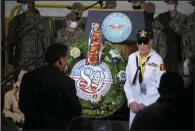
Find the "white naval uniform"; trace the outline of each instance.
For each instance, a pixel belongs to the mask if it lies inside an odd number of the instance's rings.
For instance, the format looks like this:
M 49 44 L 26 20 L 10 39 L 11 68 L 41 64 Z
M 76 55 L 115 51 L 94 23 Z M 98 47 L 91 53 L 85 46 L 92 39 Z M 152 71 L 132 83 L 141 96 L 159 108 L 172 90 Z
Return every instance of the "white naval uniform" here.
M 137 74 L 136 83 L 133 85 L 132 86 L 133 79 L 136 73 L 137 69 L 136 57 L 137 55 L 139 61 L 139 51 L 133 53 L 129 56 L 128 63 L 126 67 L 126 81 L 124 86 L 124 90 L 127 98 L 128 104 L 128 105 L 134 101 L 140 104 L 142 103 L 143 104 L 146 106 L 147 106 L 153 103 L 158 99 L 160 95 L 159 96 L 158 90 L 160 79 L 163 73 L 165 73 L 165 70 L 160 70 L 160 66 L 161 64 L 164 65 L 163 61 L 160 55 L 156 53 L 152 48 L 151 50 L 148 57 L 150 57 L 146 64 L 144 73 L 143 82 L 146 86 L 147 95 L 146 93 L 146 95 L 141 94 L 139 80 L 138 81 L 138 76 Z M 129 125 L 129 129 L 130 129 L 132 122 L 136 114 L 131 111 L 131 108 L 130 110 Z

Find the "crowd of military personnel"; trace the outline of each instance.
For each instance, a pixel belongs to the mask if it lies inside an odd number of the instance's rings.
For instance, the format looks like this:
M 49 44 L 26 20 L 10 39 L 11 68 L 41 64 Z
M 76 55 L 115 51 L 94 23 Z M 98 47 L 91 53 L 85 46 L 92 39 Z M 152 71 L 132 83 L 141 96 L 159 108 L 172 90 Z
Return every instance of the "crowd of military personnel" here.
M 148 17 L 152 22 L 152 27 L 154 34 L 154 40 L 153 49 L 157 51 L 161 55 L 164 60 L 166 69 L 168 71 L 176 71 L 183 75 L 183 63 L 187 62 L 190 70 L 193 71 L 194 67 L 195 56 L 193 51 L 195 50 L 195 21 L 195 12 L 194 12 L 188 16 L 177 11 L 178 4 L 178 0 L 172 0 L 164 1 L 167 3 L 168 11 L 160 14 L 155 17 L 155 4 L 151 2 L 146 2 L 143 0 L 131 0 L 133 9 L 138 10 L 145 10 L 145 17 Z M 84 37 L 84 32 L 86 20 L 82 16 L 84 9 L 81 3 L 77 2 L 72 5 L 70 13 L 65 16 L 65 26 L 58 30 L 57 29 L 55 41 L 69 44 L 78 39 Z M 13 65 L 16 69 L 20 65 L 28 60 L 32 57 L 35 52 L 35 37 L 36 31 L 35 29 L 25 35 L 22 39 L 17 41 L 17 44 L 13 44 L 16 46 L 10 46 L 8 51 L 9 57 L 9 63 Z M 34 6 L 35 5 L 34 1 L 25 2 L 21 0 L 23 13 L 19 15 L 14 17 L 13 19 L 9 24 L 9 28 L 8 35 L 10 35 L 15 31 L 30 21 L 37 21 L 43 18 L 42 17 L 39 12 Z M 38 41 L 39 50 L 38 53 L 39 55 L 43 53 L 45 49 L 51 42 L 50 33 L 49 29 L 48 24 L 40 24 L 39 30 Z M 115 9 L 117 5 L 117 1 L 106 1 L 103 5 L 102 9 Z M 27 30 L 27 27 L 7 42 L 10 43 L 21 35 Z M 40 66 L 44 64 L 44 59 L 37 64 Z M 30 70 L 34 69 L 34 66 L 30 66 Z M 194 6 L 194 1 L 190 3 Z M 193 75 L 188 73 L 187 75 Z

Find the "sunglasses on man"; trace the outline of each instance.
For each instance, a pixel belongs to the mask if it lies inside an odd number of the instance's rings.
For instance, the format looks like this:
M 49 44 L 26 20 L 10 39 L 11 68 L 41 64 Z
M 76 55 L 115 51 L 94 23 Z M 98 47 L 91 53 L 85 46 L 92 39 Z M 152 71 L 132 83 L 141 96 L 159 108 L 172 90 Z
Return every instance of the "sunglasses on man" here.
M 143 42 L 144 45 L 148 45 L 149 44 L 149 40 L 144 40 L 146 41 L 141 40 L 143 41 L 138 41 L 137 43 L 138 45 L 142 45 Z

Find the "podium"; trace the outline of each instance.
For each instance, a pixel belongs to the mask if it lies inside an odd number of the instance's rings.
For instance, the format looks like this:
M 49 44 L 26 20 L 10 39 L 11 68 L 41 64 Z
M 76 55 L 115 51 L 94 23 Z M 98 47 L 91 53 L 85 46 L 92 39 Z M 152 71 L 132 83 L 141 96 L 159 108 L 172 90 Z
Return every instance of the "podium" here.
M 147 28 L 152 28 L 152 21 L 149 20 L 145 15 L 144 11 L 142 10 L 136 10 L 138 11 L 133 10 L 125 11 L 127 10 L 122 10 L 104 9 L 92 9 L 88 11 L 88 15 L 86 23 L 85 32 L 84 38 L 85 37 L 87 40 L 89 37 L 89 36 L 92 26 L 91 28 L 92 23 L 97 23 L 102 24 L 105 18 L 112 13 L 122 13 L 126 15 L 130 20 L 132 24 L 132 28 L 130 36 L 124 41 L 120 43 L 112 43 L 115 45 L 127 56 L 132 53 L 136 51 L 137 49 L 136 40 L 137 42 L 136 35 L 137 31 L 141 29 L 146 29 L 146 22 L 147 24 Z M 105 41 L 107 40 L 103 35 L 103 40 Z

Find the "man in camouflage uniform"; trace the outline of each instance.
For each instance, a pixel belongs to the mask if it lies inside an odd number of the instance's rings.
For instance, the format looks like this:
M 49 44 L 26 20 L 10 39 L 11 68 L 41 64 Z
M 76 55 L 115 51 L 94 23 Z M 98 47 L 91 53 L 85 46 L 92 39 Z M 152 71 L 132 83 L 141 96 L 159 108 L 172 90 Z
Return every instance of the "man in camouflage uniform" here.
M 19 0 L 17 2 L 17 3 L 21 3 L 22 11 L 23 12 L 29 11 L 28 10 L 28 5 L 27 1 Z M 39 14 L 40 14 L 39 10 L 36 8 L 35 7 L 34 11 Z
M 35 56 L 35 51 L 36 33 L 36 29 L 35 27 L 30 31 L 28 32 L 29 29 L 33 27 L 32 26 L 36 26 L 33 24 L 34 23 L 30 24 L 14 35 L 11 39 L 8 40 L 8 44 L 11 44 L 8 49 L 8 58 L 9 64 L 13 65 L 15 69 L 16 68 L 17 68 L 25 63 L 29 60 L 34 56 Z M 36 11 L 34 7 L 35 5 L 34 1 L 28 1 L 27 9 L 29 9 L 25 12 L 24 12 L 18 16 L 13 18 L 13 19 L 9 24 L 8 32 L 8 36 L 12 35 L 14 32 L 31 21 L 36 21 L 34 22 L 41 20 L 42 18 L 38 12 Z M 43 23 L 42 22 L 39 26 L 38 31 L 38 54 L 39 56 L 43 55 L 43 54 L 50 43 L 50 33 L 48 21 Z M 30 67 L 26 65 L 24 68 L 21 69 L 31 70 L 35 69 L 35 66 L 34 65 L 30 66 Z M 39 60 L 38 62 L 38 66 L 41 66 L 45 64 L 44 60 Z M 16 43 L 12 44 L 15 40 L 17 40 Z
M 104 3 L 103 9 L 115 9 L 117 5 L 116 2 L 117 1 L 105 1 L 105 5 Z
M 162 24 L 158 21 L 154 19 L 155 9 L 155 4 L 151 2 L 147 2 L 144 7 L 144 9 L 147 14 L 149 18 L 152 22 L 153 36 L 153 49 L 160 54 L 160 55 L 164 60 L 165 58 L 165 54 L 163 53 L 166 47 L 165 44 L 166 46 L 166 37 L 164 33 L 162 32 L 163 28 Z
M 67 46 L 73 43 L 75 40 L 80 39 L 84 37 L 84 32 L 79 26 L 78 28 L 77 15 L 74 13 L 70 13 L 65 17 L 65 21 L 67 26 L 68 27 L 60 29 L 57 31 L 57 35 L 56 42 L 59 42 L 63 44 L 65 43 L 69 43 L 68 44 Z
M 83 11 L 84 9 L 82 4 L 78 2 L 75 3 L 74 2 L 71 8 L 71 12 L 76 14 L 79 19 L 78 21 L 79 27 L 83 30 L 85 30 L 86 22 L 86 18 L 82 17 Z
M 188 68 L 187 71 L 189 68 L 189 73 L 185 72 L 185 69 L 184 71 L 184 75 L 188 75 L 193 79 L 194 79 L 193 81 L 195 81 L 195 10 L 194 9 L 194 13 L 193 11 L 187 18 L 187 22 L 185 30 L 184 28 L 183 44 L 183 54 L 184 64 L 184 68 Z M 190 2 L 194 8 L 195 6 L 195 1 L 191 1 L 193 2 Z M 188 67 L 185 67 L 186 66 Z
M 158 30 L 157 31 L 161 28 L 164 35 L 160 36 L 158 36 L 159 42 L 156 43 L 157 51 L 161 50 L 161 52 L 159 52 L 162 57 L 165 56 L 165 61 L 164 59 L 166 70 L 167 71 L 174 71 L 180 73 L 182 73 L 182 42 L 183 32 L 186 22 L 186 18 L 187 16 L 177 11 L 178 0 L 170 0 L 165 2 L 167 2 L 168 9 L 169 11 L 164 13 L 158 14 L 160 15 L 156 17 L 156 20 L 163 26 L 157 26 Z M 163 45 L 165 41 L 167 41 L 166 42 L 166 45 Z M 161 43 L 160 41 L 164 41 L 164 42 Z M 154 30 L 156 30 L 155 27 Z

